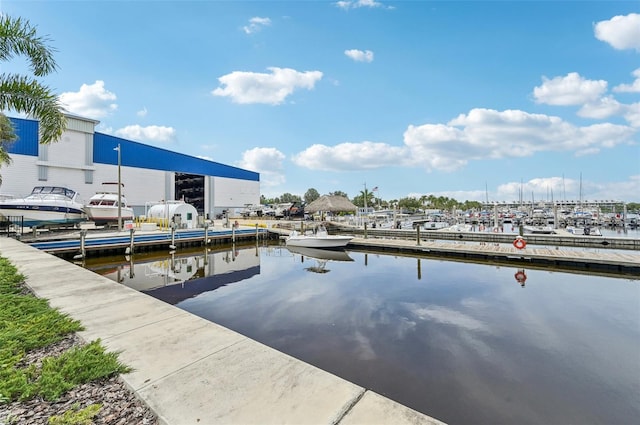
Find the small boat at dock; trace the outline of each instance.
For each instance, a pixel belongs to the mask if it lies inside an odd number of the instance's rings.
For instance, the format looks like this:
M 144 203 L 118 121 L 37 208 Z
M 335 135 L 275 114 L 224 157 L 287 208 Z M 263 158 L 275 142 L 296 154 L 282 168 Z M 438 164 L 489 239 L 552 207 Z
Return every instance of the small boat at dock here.
M 341 235 L 330 235 L 324 226 L 320 225 L 315 228 L 315 230 L 308 230 L 303 233 L 300 233 L 294 229 L 285 240 L 287 246 L 305 247 L 314 248 L 338 248 L 345 247 L 353 238 L 353 236 Z

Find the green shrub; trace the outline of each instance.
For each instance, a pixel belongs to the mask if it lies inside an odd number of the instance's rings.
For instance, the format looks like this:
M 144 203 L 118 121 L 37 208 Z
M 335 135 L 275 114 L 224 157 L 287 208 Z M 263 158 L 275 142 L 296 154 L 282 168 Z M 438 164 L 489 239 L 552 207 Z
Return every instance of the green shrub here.
M 47 423 L 50 425 L 90 425 L 93 423 L 92 419 L 100 410 L 102 406 L 99 404 L 94 404 L 78 411 L 80 405 L 76 404 L 61 416 L 52 416 Z

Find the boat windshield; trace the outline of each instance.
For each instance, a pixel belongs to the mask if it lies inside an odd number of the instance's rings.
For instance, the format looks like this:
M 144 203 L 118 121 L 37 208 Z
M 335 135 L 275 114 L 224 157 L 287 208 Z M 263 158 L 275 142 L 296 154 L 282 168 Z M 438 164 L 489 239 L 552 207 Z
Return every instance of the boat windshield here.
M 47 186 L 37 186 L 32 189 L 31 195 L 47 195 L 51 194 L 56 195 L 62 195 L 71 199 L 73 199 L 76 193 L 75 191 L 63 187 Z

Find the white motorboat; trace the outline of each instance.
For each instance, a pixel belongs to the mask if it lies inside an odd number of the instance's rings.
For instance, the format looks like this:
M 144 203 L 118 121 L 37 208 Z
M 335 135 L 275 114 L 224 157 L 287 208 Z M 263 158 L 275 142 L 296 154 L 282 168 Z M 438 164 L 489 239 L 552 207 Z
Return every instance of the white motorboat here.
M 317 248 L 337 248 L 344 247 L 355 237 L 346 235 L 329 235 L 325 227 L 321 225 L 315 228 L 315 230 L 309 230 L 303 233 L 293 230 L 285 240 L 287 246 L 291 246 Z
M 319 260 L 344 261 L 349 262 L 354 261 L 352 257 L 350 257 L 348 253 L 343 250 L 335 249 L 336 250 L 331 250 L 314 248 L 298 246 L 288 246 L 287 249 L 292 253 L 298 254 L 303 257 L 312 258 Z
M 581 236 L 603 236 L 599 228 L 595 227 L 583 227 L 571 226 L 567 226 L 565 230 L 574 235 Z
M 0 201 L 0 215 L 6 219 L 10 217 L 22 217 L 22 226 L 27 227 L 46 227 L 75 225 L 87 219 L 83 209 L 83 205 L 78 199 L 79 194 L 75 191 L 65 187 L 55 186 L 36 186 L 29 195 L 23 198 L 8 199 Z
M 89 219 L 97 225 L 104 225 L 118 222 L 118 194 L 117 187 L 118 183 L 111 183 L 107 182 L 102 184 L 105 186 L 115 185 L 117 190 L 105 190 L 98 192 L 90 198 L 89 203 L 83 207 Z M 120 215 L 123 222 L 126 220 L 133 220 L 135 216 L 133 209 L 128 205 L 125 197 L 121 190 L 120 197 Z
M 548 235 L 557 234 L 557 232 L 552 227 L 548 226 L 536 226 L 526 225 L 522 227 L 525 234 L 532 234 L 530 235 L 543 234 Z

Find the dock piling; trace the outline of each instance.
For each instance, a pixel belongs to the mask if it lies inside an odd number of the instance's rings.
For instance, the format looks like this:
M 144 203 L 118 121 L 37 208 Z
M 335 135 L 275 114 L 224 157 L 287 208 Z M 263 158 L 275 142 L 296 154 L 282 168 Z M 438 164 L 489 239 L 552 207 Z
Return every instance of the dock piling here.
M 133 254 L 134 250 L 134 234 L 135 230 L 136 229 L 132 228 L 130 230 L 130 245 L 127 253 L 125 254 Z

